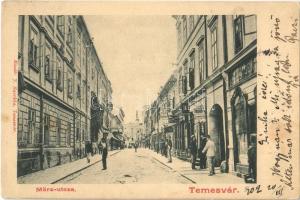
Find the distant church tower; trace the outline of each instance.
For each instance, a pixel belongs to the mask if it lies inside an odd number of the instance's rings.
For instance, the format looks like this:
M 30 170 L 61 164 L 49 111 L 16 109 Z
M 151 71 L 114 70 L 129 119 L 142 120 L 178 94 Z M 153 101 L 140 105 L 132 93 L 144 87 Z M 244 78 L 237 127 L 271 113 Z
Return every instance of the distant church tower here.
M 136 121 L 139 122 L 138 111 L 136 111 Z

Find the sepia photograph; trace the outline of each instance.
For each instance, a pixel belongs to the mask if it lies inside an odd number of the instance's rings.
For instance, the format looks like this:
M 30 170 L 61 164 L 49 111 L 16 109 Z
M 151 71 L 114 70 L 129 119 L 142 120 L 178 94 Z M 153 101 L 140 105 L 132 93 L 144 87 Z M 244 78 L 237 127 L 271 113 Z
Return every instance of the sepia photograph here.
M 42 183 L 126 184 L 131 183 L 143 184 L 156 183 L 214 183 L 220 181 L 225 184 L 232 183 L 256 183 L 256 120 L 257 116 L 256 83 L 257 28 L 255 15 L 184 15 L 162 16 L 121 16 L 19 15 L 18 34 L 18 94 L 17 172 L 18 182 L 27 184 Z
M 132 2 L 40 1 L 25 2 L 12 0 L 3 2 L 2 26 L 1 111 L 1 194 L 3 198 L 24 199 L 212 199 L 264 199 L 295 200 L 300 198 L 299 175 L 300 103 L 299 44 L 299 3 L 285 2 Z

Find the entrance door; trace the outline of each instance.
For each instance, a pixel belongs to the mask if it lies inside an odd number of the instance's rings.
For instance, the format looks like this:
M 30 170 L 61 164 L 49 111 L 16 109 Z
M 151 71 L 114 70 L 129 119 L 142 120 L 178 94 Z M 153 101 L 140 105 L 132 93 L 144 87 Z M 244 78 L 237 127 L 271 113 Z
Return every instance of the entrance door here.
M 210 134 L 211 137 L 215 144 L 216 150 L 215 155 L 216 165 L 219 166 L 222 161 L 226 159 L 225 156 L 225 144 L 224 140 L 223 121 L 223 112 L 221 107 L 217 104 L 215 104 L 210 111 L 209 116 L 210 130 L 208 134 Z

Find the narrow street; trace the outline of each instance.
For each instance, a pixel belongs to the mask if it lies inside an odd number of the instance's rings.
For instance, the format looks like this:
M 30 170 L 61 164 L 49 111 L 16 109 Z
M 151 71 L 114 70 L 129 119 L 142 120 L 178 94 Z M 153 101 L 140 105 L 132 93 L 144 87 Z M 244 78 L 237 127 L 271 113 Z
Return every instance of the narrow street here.
M 162 164 L 153 157 L 148 155 L 150 154 L 149 150 L 144 149 L 140 149 L 136 152 L 132 149 L 125 149 L 120 152 L 108 158 L 108 169 L 104 171 L 102 169 L 102 162 L 98 163 L 59 182 L 57 183 L 88 184 L 126 184 L 145 183 L 149 184 L 168 183 L 190 183 L 192 182 L 183 177 L 177 172 L 173 170 Z

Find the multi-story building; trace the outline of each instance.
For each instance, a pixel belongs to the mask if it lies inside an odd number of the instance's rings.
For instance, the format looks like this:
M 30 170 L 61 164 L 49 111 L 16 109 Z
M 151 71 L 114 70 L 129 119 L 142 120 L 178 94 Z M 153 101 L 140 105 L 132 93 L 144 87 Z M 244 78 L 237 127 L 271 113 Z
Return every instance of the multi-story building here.
M 140 141 L 139 140 L 144 133 L 143 132 L 143 122 L 141 122 L 138 116 L 138 111 L 136 111 L 136 120 L 133 122 L 126 123 L 124 126 L 124 133 L 129 140 L 128 143 L 129 144 L 135 143 Z
M 113 149 L 123 148 L 125 143 L 125 138 L 123 137 L 124 125 L 123 125 L 125 114 L 121 107 L 120 109 L 118 109 L 117 113 L 113 114 L 112 113 L 111 123 L 110 132 L 112 133 L 111 137 L 112 135 L 110 142 L 112 150 Z
M 247 150 L 252 136 L 256 140 L 256 53 L 257 49 L 256 42 L 256 15 L 250 15 L 218 16 L 193 15 L 189 16 L 183 15 L 181 16 L 172 16 L 176 19 L 178 48 L 177 61 L 178 65 L 177 70 L 177 92 L 175 96 L 175 105 L 169 118 L 171 122 L 175 123 L 173 130 L 174 134 L 174 145 L 175 151 L 189 156 L 189 147 L 191 135 L 194 134 L 197 140 L 198 150 L 200 152 L 201 135 L 210 135 L 216 146 L 216 164 L 219 165 L 222 161 L 226 161 L 230 172 L 234 172 L 238 174 L 248 174 Z M 152 112 L 154 114 L 158 112 L 157 109 Z M 157 120 L 157 115 L 153 119 Z M 158 108 L 157 104 L 154 108 Z
M 92 96 L 98 99 L 100 110 L 103 114 L 96 120 L 105 122 L 101 130 L 105 130 L 108 119 L 108 112 L 110 112 L 112 91 L 111 84 L 106 75 L 93 43 L 84 19 L 82 16 L 56 16 L 36 15 L 34 16 L 19 16 L 19 45 L 18 49 L 19 67 L 19 94 L 18 117 L 18 176 L 41 169 L 54 166 L 80 158 L 84 156 L 85 148 L 85 142 L 94 140 L 99 137 L 91 134 L 91 122 L 95 116 L 91 116 L 91 110 Z

